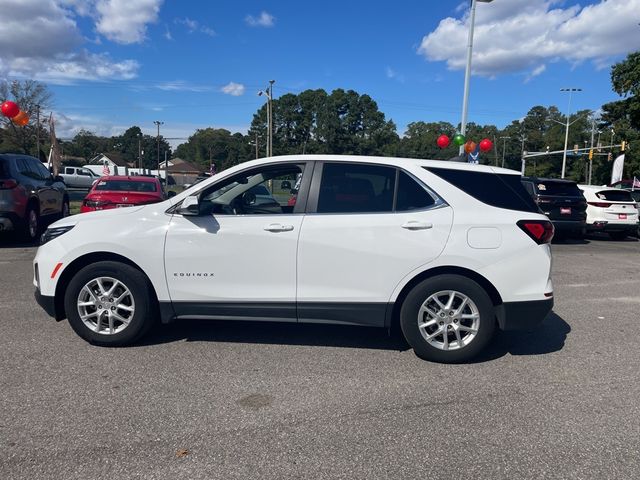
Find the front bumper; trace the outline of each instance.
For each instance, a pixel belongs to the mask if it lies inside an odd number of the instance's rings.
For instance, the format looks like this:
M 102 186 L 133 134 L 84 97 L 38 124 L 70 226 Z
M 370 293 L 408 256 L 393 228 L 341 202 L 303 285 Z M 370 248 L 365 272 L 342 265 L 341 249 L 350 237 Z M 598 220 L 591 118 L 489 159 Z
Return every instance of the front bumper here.
M 51 296 L 45 296 L 40 293 L 39 289 L 36 288 L 34 294 L 36 302 L 43 308 L 48 315 L 56 319 L 57 320 L 61 320 L 56 313 L 55 298 Z
M 552 309 L 554 302 L 553 297 L 544 300 L 513 302 L 506 302 L 496 308 L 496 314 L 500 328 L 507 331 L 514 330 L 529 330 L 539 325 L 546 317 Z

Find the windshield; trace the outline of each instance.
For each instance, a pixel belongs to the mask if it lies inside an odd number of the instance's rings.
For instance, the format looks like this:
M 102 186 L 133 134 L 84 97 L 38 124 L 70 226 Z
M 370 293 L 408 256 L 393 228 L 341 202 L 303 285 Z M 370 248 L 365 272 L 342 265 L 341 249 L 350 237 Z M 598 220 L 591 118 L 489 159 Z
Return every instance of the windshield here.
M 117 191 L 140 192 L 157 192 L 157 186 L 155 182 L 123 180 L 101 180 L 95 186 L 94 190 L 99 191 Z

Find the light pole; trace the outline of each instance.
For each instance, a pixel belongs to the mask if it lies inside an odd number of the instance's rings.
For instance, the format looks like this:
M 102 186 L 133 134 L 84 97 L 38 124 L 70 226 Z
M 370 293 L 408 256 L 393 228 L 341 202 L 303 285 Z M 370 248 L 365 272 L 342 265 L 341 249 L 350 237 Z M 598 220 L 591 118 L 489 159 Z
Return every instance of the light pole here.
M 158 177 L 161 178 L 160 173 L 160 125 L 164 125 L 164 122 L 160 121 L 156 121 L 152 122 L 157 126 L 157 165 Z M 166 170 L 166 166 L 165 164 L 165 168 Z
M 471 0 L 470 24 L 468 36 L 467 59 L 465 72 L 463 96 L 461 126 L 460 133 L 465 136 L 466 128 L 469 91 L 469 87 L 471 72 L 471 66 L 473 42 L 474 29 L 476 5 L 477 2 L 488 3 L 492 2 L 494 0 Z M 459 149 L 459 155 L 463 155 L 464 147 L 462 144 Z
M 266 149 L 267 157 L 273 156 L 273 144 L 272 140 L 273 134 L 272 120 L 273 118 L 272 113 L 273 83 L 275 83 L 275 80 L 269 80 L 269 86 L 265 90 L 261 90 L 258 92 L 258 96 L 266 95 L 265 96 L 267 99 L 267 145 Z
M 509 136 L 501 136 L 500 139 L 503 139 L 503 143 L 502 162 L 502 168 L 504 168 L 505 164 L 505 156 L 506 140 L 512 138 Z
M 142 161 L 141 157 L 142 153 L 141 146 L 141 141 L 142 133 L 140 133 L 137 135 L 138 139 L 138 167 L 141 171 L 142 167 Z
M 569 92 L 569 98 L 567 116 L 566 120 L 565 137 L 563 156 L 562 168 L 561 173 L 561 178 L 564 179 L 565 177 L 566 164 L 568 141 L 568 137 L 570 122 L 570 118 L 571 110 L 570 112 L 571 104 L 571 98 L 573 92 L 579 92 L 583 90 L 580 88 L 564 88 L 559 91 L 564 92 Z

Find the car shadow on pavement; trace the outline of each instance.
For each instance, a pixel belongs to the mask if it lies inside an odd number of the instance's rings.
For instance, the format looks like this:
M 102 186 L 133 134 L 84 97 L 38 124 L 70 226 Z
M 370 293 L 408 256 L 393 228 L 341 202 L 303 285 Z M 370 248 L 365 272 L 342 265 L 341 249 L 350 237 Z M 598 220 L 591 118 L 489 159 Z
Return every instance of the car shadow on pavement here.
M 0 236 L 0 249 L 16 249 L 36 247 L 39 246 L 39 241 L 35 241 L 29 242 L 23 240 L 19 238 L 12 232 L 3 232 Z
M 145 346 L 184 341 L 216 342 L 259 344 L 318 346 L 406 351 L 410 349 L 400 332 L 393 328 L 390 335 L 386 329 L 336 325 L 327 325 L 238 321 L 200 320 L 183 319 L 167 325 L 160 325 L 136 345 Z M 487 349 L 471 363 L 479 363 L 494 360 L 509 354 L 514 355 L 540 355 L 561 350 L 571 328 L 561 317 L 552 312 L 539 327 L 531 331 L 497 332 Z
M 181 319 L 167 325 L 160 325 L 136 345 L 153 345 L 181 341 L 220 342 L 255 344 L 270 344 L 339 347 L 404 351 L 410 348 L 401 336 L 393 333 L 389 335 L 387 330 L 382 328 L 371 328 L 352 326 L 264 322 Z
M 570 325 L 562 318 L 552 311 L 539 326 L 530 331 L 497 331 L 493 340 L 482 354 L 472 361 L 472 363 L 486 362 L 500 358 L 508 354 L 517 356 L 522 355 L 541 355 L 559 351 L 564 347 L 566 339 L 571 330 Z

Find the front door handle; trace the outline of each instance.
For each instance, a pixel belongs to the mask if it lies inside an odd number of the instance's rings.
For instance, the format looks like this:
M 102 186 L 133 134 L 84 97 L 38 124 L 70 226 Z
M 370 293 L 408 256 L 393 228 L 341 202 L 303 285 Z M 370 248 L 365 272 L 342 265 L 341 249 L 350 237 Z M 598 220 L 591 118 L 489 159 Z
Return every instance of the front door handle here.
M 401 226 L 401 227 L 405 229 L 412 230 L 424 230 L 433 228 L 433 224 L 431 223 L 415 221 L 408 221 Z
M 267 226 L 263 229 L 266 231 L 277 233 L 278 232 L 285 232 L 294 230 L 294 229 L 293 225 L 284 225 L 275 223 Z

